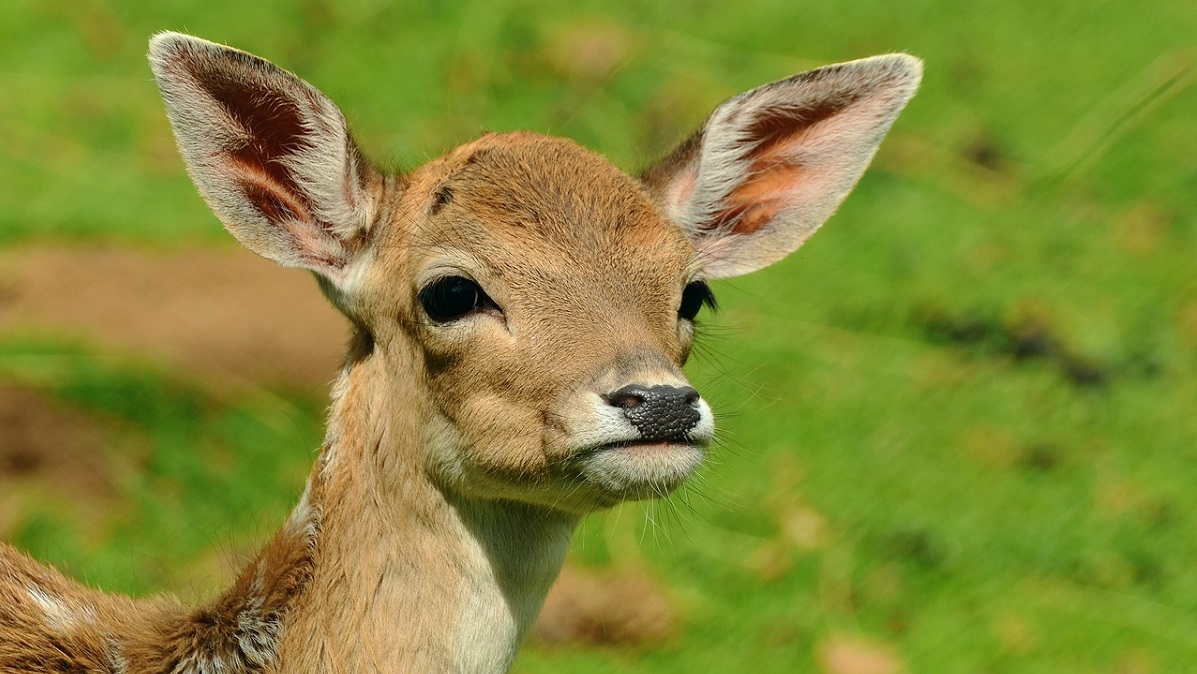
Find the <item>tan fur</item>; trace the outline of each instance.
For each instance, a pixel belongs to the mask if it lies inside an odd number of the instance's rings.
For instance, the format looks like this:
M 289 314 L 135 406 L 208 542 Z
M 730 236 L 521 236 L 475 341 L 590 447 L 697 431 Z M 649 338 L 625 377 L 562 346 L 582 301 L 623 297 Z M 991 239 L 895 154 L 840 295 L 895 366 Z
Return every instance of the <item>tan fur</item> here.
M 245 672 L 505 672 L 560 568 L 575 525 L 583 515 L 625 500 L 666 495 L 697 468 L 714 433 L 710 408 L 688 387 L 681 369 L 692 345 L 693 321 L 681 311 L 685 291 L 708 278 L 755 270 L 791 252 L 827 217 L 859 177 L 881 138 L 917 85 L 919 63 L 906 56 L 880 57 L 797 76 L 741 95 L 720 106 L 700 132 L 639 181 L 570 141 L 521 132 L 485 136 L 405 175 L 386 175 L 364 162 L 335 106 L 313 87 L 255 56 L 170 32 L 153 38 L 150 59 L 182 153 L 201 193 L 229 230 L 247 247 L 280 263 L 313 270 L 327 296 L 352 322 L 354 334 L 343 373 L 334 390 L 325 445 L 298 506 L 280 532 L 222 595 L 191 610 L 167 599 L 133 600 L 84 589 L 7 547 L 0 546 L 0 672 L 131 672 L 227 674 Z M 463 313 L 437 319 L 420 294 L 450 277 L 468 278 L 490 298 Z M 629 385 L 673 397 L 669 405 L 627 393 Z M 794 200 L 813 193 L 814 205 Z

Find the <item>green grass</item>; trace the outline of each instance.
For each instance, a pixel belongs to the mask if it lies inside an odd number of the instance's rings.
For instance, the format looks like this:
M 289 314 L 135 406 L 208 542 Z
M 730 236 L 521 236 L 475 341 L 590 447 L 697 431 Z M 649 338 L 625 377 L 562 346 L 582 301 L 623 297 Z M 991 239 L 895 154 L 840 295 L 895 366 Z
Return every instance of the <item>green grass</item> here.
M 643 560 L 670 589 L 685 617 L 676 642 L 639 649 L 527 650 L 516 663 L 519 672 L 784 672 L 817 670 L 818 651 L 831 634 L 858 634 L 895 647 L 911 672 L 1178 672 L 1197 661 L 1197 147 L 1197 4 L 1183 0 L 1018 2 L 602 2 L 549 5 L 511 0 L 455 3 L 297 2 L 115 3 L 15 0 L 0 11 L 0 243 L 64 241 L 208 246 L 227 240 L 186 179 L 142 55 L 150 32 L 184 30 L 249 49 L 300 73 L 340 102 L 365 148 L 381 161 L 409 168 L 486 129 L 528 128 L 573 137 L 633 171 L 663 152 L 726 95 L 818 64 L 886 51 L 908 51 L 927 59 L 926 82 L 855 194 L 800 254 L 764 272 L 715 288 L 726 310 L 710 325 L 690 373 L 724 414 L 725 444 L 704 480 L 668 506 L 633 506 L 591 519 L 579 533 L 576 556 L 596 566 Z M 319 439 L 320 404 L 268 396 L 221 396 L 184 377 L 84 347 L 0 336 L 0 379 L 24 382 L 106 421 L 149 454 L 120 488 L 128 503 L 98 537 L 52 507 L 22 514 L 13 541 L 110 590 L 202 592 L 220 579 L 198 578 L 212 549 L 246 550 L 283 517 Z M 815 524 L 804 539 L 791 531 L 796 512 Z M 602 57 L 586 64 L 573 56 L 587 47 Z

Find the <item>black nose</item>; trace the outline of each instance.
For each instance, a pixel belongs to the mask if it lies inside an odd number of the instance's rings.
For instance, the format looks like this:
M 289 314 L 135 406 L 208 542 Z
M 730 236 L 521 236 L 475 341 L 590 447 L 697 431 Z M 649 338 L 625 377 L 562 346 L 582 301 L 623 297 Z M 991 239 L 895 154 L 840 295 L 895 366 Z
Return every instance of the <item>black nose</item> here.
M 670 441 L 685 440 L 687 435 L 699 422 L 701 415 L 696 406 L 700 394 L 691 387 L 677 387 L 662 385 L 647 387 L 633 384 L 621 388 L 606 396 L 608 404 L 621 408 L 625 416 L 640 433 L 643 440 L 656 441 Z

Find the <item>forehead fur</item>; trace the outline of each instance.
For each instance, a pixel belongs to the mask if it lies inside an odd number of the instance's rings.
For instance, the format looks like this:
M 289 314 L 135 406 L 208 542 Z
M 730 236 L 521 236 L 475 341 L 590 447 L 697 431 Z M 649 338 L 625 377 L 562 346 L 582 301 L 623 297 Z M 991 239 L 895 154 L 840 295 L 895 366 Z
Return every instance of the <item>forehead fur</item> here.
M 588 255 L 632 253 L 636 250 L 651 250 L 659 261 L 685 264 L 693 249 L 680 228 L 670 222 L 637 181 L 625 174 L 602 157 L 583 148 L 572 141 L 523 132 L 487 135 L 447 157 L 446 175 L 434 189 L 447 202 L 443 213 L 453 220 L 453 228 L 443 232 L 447 236 L 474 242 L 484 238 L 546 244 L 557 250 Z M 472 216 L 466 219 L 452 218 L 465 210 Z

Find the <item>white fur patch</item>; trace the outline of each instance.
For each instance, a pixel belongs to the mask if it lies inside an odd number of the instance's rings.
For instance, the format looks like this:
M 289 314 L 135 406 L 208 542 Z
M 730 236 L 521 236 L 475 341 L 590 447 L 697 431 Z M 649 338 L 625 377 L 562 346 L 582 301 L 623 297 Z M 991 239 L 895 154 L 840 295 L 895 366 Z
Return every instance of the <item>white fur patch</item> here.
M 463 542 L 457 561 L 463 573 L 462 595 L 456 611 L 457 620 L 453 630 L 456 658 L 454 672 L 504 672 L 508 670 L 524 637 L 534 621 L 549 588 L 559 571 L 570 544 L 574 520 L 547 518 L 532 522 L 508 518 L 498 512 L 463 511 L 464 517 L 473 520 L 471 525 L 449 535 Z M 502 590 L 505 585 L 511 592 Z
M 237 667 L 221 654 L 208 652 L 193 652 L 181 660 L 171 672 L 171 674 L 237 674 Z
M 81 618 L 80 613 L 64 603 L 58 598 L 36 586 L 29 586 L 25 589 L 33 601 L 45 613 L 47 625 L 59 630 L 66 630 L 75 627 Z
M 237 632 L 236 637 L 241 654 L 248 662 L 257 667 L 264 668 L 274 662 L 277 654 L 277 646 L 283 627 L 276 619 L 263 614 L 264 599 L 265 571 L 264 565 L 258 564 L 251 595 L 237 617 Z
M 104 654 L 107 661 L 111 674 L 128 674 L 129 668 L 129 664 L 123 649 L 120 644 L 113 639 L 107 639 L 105 646 Z
M 320 524 L 320 513 L 318 507 L 312 504 L 311 493 L 311 486 L 312 478 L 309 478 L 304 491 L 299 501 L 288 517 L 285 526 L 286 531 L 293 536 L 301 539 L 307 544 L 311 544 L 317 536 Z

